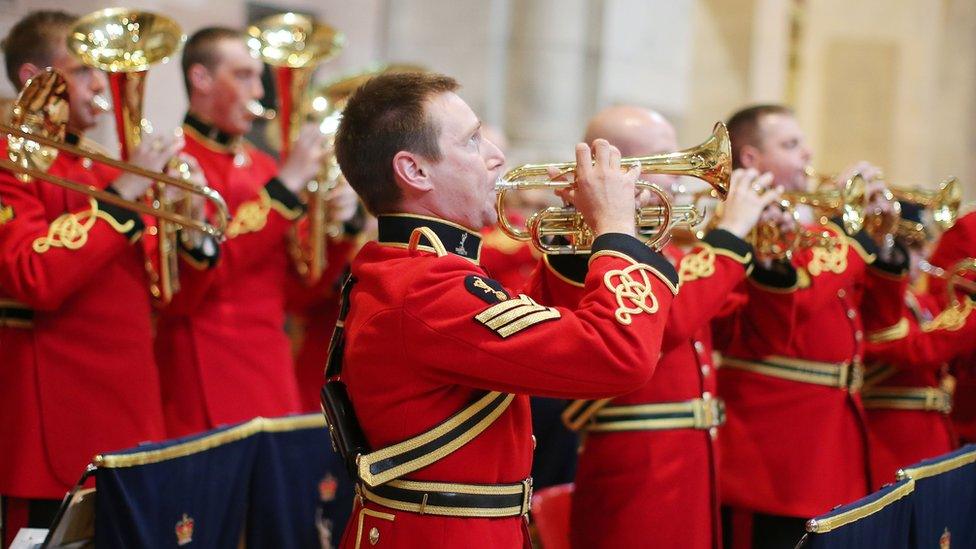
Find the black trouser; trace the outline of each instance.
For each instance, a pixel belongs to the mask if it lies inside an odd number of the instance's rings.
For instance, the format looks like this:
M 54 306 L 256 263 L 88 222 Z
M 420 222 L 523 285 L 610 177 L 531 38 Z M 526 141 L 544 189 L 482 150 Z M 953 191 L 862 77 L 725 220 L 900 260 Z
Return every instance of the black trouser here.
M 722 520 L 723 548 L 728 549 L 738 549 L 742 547 L 749 547 L 753 549 L 793 549 L 804 535 L 806 519 L 795 517 L 773 515 L 726 507 L 722 507 Z M 732 516 L 748 512 L 750 520 L 736 520 Z

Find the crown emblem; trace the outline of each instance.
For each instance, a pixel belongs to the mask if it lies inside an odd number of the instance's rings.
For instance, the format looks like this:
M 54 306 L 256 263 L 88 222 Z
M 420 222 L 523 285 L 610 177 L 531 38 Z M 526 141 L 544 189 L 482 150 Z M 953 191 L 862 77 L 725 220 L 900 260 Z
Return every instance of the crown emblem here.
M 194 525 L 194 519 L 189 517 L 186 513 L 184 513 L 181 520 L 176 523 L 175 530 L 178 546 L 183 546 L 193 541 L 192 540 Z
M 338 485 L 337 479 L 331 473 L 327 473 L 325 477 L 319 482 L 318 486 L 321 502 L 330 502 L 335 499 Z

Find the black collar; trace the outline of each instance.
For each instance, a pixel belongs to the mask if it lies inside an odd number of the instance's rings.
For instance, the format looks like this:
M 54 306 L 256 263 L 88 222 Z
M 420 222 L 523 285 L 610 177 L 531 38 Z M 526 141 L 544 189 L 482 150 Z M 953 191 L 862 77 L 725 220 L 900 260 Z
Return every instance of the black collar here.
M 193 130 L 201 136 L 223 147 L 229 148 L 239 140 L 241 136 L 232 135 L 224 132 L 215 127 L 208 124 L 195 117 L 191 113 L 187 113 L 184 119 L 184 124 Z
M 378 240 L 380 244 L 405 246 L 409 244 L 410 237 L 414 230 L 420 227 L 428 227 L 437 235 L 447 252 L 463 257 L 477 263 L 480 259 L 481 246 L 482 242 L 480 235 L 476 232 L 451 222 L 435 218 L 412 214 L 390 214 L 378 216 Z M 426 237 L 421 237 L 420 246 L 433 247 Z

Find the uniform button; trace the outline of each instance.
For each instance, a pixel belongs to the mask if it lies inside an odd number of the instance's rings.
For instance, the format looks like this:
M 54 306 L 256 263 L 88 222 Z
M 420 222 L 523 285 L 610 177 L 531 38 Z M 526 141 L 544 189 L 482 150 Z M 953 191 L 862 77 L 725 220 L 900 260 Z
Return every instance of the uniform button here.
M 855 318 L 857 314 L 855 310 L 851 309 L 850 308 L 847 312 L 847 316 L 849 319 L 853 319 Z
M 855 340 L 859 342 L 860 341 L 863 339 L 863 332 L 859 330 L 857 330 L 854 335 L 855 336 Z
M 380 534 L 378 528 L 372 527 L 369 533 L 369 540 L 371 545 L 375 545 L 379 542 Z
M 696 351 L 700 353 L 704 351 L 704 346 L 702 342 L 700 341 L 695 341 L 694 343 L 694 347 Z
M 91 169 L 93 162 L 90 158 L 83 158 L 81 164 L 82 162 L 82 167 L 87 170 L 87 169 Z
M 703 376 L 708 376 L 710 373 L 711 369 L 709 365 L 710 364 L 702 364 L 701 368 L 701 372 Z
M 840 298 L 844 298 L 846 295 L 846 291 L 843 289 L 839 289 L 837 293 L 837 296 Z
M 710 436 L 713 440 L 717 439 L 718 429 L 715 427 L 711 427 L 708 431 Z
M 711 392 L 705 391 L 702 394 L 702 399 L 704 400 L 708 400 L 712 398 Z

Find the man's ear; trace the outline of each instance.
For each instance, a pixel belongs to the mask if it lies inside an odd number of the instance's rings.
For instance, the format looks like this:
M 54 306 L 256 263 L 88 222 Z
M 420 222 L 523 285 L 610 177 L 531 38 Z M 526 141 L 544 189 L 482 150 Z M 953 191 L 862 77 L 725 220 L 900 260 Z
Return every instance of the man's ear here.
M 198 63 L 190 66 L 187 72 L 186 77 L 190 85 L 190 90 L 197 90 L 204 93 L 208 93 L 212 86 L 213 78 L 209 70 L 203 65 Z
M 755 168 L 759 162 L 761 154 L 760 150 L 756 147 L 752 145 L 744 145 L 739 152 L 739 157 L 740 165 L 744 168 Z
M 399 151 L 393 158 L 393 169 L 395 178 L 401 185 L 406 187 L 405 191 L 410 192 L 411 191 L 422 193 L 431 190 L 433 187 L 423 158 L 416 154 L 408 151 Z
M 20 66 L 17 72 L 20 83 L 21 90 L 26 84 L 29 79 L 42 72 L 42 69 L 33 63 L 25 63 Z

